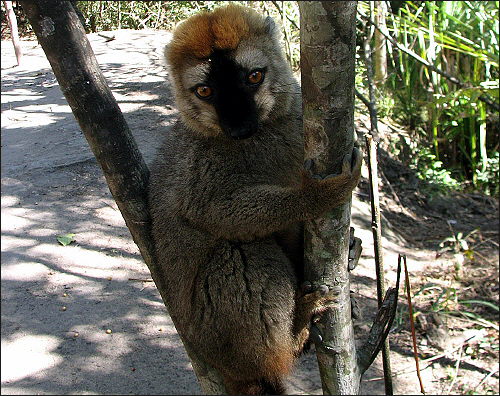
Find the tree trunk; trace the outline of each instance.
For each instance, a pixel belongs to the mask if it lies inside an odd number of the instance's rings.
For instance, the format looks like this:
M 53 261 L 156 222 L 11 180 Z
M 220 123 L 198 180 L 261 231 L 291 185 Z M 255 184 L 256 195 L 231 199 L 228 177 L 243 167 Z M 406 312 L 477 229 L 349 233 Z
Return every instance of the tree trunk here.
M 354 140 L 354 112 L 356 1 L 315 2 L 299 2 L 301 27 L 301 80 L 303 100 L 304 134 L 305 156 L 315 161 L 317 172 L 321 174 L 340 173 L 343 157 L 352 151 Z M 350 306 L 350 286 L 348 268 L 348 249 L 349 245 L 351 200 L 329 212 L 325 217 L 305 223 L 305 277 L 315 285 L 326 284 L 339 292 L 339 303 L 323 317 L 318 325 L 323 335 L 323 342 L 316 347 L 324 394 L 358 394 L 361 374 L 357 364 Z
M 23 1 L 20 2 L 49 61 L 63 93 L 90 146 L 105 177 L 109 188 L 136 243 L 168 310 L 169 304 L 165 297 L 165 284 L 160 267 L 156 262 L 147 197 L 147 188 L 149 171 L 124 118 L 101 71 L 81 23 L 74 8 L 69 1 Z M 220 377 L 216 371 L 199 360 L 185 343 L 186 350 L 193 363 L 193 367 L 203 389 L 206 393 L 215 394 L 227 393 Z M 179 333 L 182 341 L 183 336 Z
M 15 52 L 17 63 L 19 67 L 22 57 L 22 51 L 19 40 L 18 30 L 16 16 L 13 9 L 12 5 L 12 1 L 4 1 L 4 5 L 6 9 L 8 22 L 11 33 L 11 37 Z

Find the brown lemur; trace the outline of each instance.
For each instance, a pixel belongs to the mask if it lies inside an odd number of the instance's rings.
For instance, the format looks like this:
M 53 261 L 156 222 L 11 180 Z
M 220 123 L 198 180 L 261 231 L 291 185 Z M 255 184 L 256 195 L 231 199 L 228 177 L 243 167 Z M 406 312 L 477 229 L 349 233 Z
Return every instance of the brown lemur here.
M 150 181 L 150 203 L 153 232 L 158 259 L 166 278 L 170 313 L 189 347 L 202 359 L 217 369 L 231 394 L 285 393 L 284 378 L 308 340 L 311 318 L 327 309 L 333 299 L 326 286 L 313 290 L 303 278 L 302 221 L 320 216 L 349 198 L 360 177 L 361 155 L 356 149 L 344 159 L 342 174 L 314 178 L 308 166 L 304 167 L 301 91 L 283 55 L 277 28 L 270 17 L 265 18 L 253 10 L 233 4 L 193 16 L 178 26 L 165 52 L 180 119 L 168 133 L 152 167 Z

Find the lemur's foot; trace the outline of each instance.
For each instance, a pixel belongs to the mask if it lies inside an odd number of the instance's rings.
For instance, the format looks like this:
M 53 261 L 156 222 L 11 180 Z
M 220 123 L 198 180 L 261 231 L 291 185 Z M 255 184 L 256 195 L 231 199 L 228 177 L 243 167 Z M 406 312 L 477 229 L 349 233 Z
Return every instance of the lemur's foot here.
M 356 267 L 360 257 L 362 250 L 362 240 L 354 236 L 354 227 L 350 227 L 350 237 L 348 257 L 348 270 L 351 271 Z

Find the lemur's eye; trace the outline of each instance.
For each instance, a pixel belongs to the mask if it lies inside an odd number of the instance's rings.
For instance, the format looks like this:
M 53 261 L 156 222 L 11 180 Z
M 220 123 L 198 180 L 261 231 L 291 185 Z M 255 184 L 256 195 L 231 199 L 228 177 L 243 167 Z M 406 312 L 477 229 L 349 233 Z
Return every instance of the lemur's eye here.
M 258 84 L 262 82 L 264 78 L 264 72 L 261 70 L 254 70 L 250 72 L 248 76 L 248 82 L 251 84 Z
M 201 84 L 197 86 L 196 85 L 195 92 L 198 97 L 203 99 L 208 97 L 212 94 L 212 90 L 210 86 L 202 84 Z

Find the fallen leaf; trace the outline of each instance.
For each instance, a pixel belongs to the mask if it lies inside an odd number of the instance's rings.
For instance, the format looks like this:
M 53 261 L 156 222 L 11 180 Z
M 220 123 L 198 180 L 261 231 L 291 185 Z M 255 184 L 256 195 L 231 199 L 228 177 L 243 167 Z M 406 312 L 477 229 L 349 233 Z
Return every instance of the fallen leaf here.
M 67 234 L 66 234 L 58 236 L 57 237 L 58 242 L 62 245 L 65 246 L 75 241 L 74 236 L 76 234 L 69 233 Z

